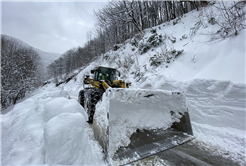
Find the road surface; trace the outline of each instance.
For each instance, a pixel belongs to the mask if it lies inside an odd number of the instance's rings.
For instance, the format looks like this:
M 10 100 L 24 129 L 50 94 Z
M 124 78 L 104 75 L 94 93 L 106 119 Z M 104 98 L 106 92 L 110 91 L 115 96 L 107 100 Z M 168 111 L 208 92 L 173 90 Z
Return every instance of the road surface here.
M 214 155 L 208 152 L 198 148 L 194 146 L 194 143 L 187 143 L 182 145 L 181 145 L 165 151 L 161 152 L 157 154 L 138 161 L 133 162 L 127 165 L 138 166 L 142 165 L 157 166 L 162 166 L 160 165 L 169 166 L 209 166 L 213 165 L 220 166 L 236 166 L 240 164 L 232 160 L 223 157 L 218 155 Z

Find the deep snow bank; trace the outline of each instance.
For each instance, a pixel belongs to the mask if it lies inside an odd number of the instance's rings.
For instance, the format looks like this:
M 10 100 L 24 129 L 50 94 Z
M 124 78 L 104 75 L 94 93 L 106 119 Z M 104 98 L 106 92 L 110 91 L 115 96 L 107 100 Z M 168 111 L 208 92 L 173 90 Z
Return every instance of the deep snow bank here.
M 245 129 L 246 115 L 245 107 L 246 99 L 246 84 L 239 84 L 228 81 L 209 80 L 201 79 L 196 79 L 184 82 L 164 78 L 157 80 L 155 85 L 150 84 L 154 80 L 153 76 L 141 83 L 140 88 L 152 89 L 175 90 L 184 92 L 186 99 L 190 115 L 193 131 L 195 138 L 196 144 L 206 148 L 213 152 L 218 153 L 226 157 L 230 157 L 244 165 L 245 161 L 246 133 Z
M 209 24 L 203 17 L 202 10 L 198 11 L 193 11 L 184 15 L 179 22 L 174 26 L 171 21 L 155 27 L 158 34 L 166 34 L 177 39 L 171 46 L 178 50 L 184 49 L 184 51 L 179 57 L 169 64 L 163 64 L 157 68 L 150 65 L 149 61 L 150 57 L 162 51 L 163 46 L 157 47 L 150 50 L 145 54 L 140 55 L 135 47 L 128 43 L 116 51 L 111 51 L 107 53 L 109 59 L 105 60 L 103 57 L 92 63 L 80 73 L 76 76 L 77 81 L 72 80 L 66 84 L 60 85 L 73 96 L 77 97 L 79 92 L 82 88 L 83 80 L 85 74 L 89 74 L 94 67 L 101 65 L 111 67 L 119 68 L 127 79 L 130 79 L 134 88 L 173 90 L 177 90 L 185 92 L 188 107 L 190 111 L 190 115 L 194 134 L 198 145 L 203 144 L 208 150 L 212 151 L 221 152 L 229 157 L 233 156 L 241 161 L 245 165 L 245 91 L 245 33 L 246 29 L 240 31 L 238 35 L 220 40 L 211 41 L 213 35 L 218 30 L 218 26 Z M 52 113 L 43 114 L 45 104 L 55 97 L 61 97 L 65 91 L 56 91 L 56 93 L 45 92 L 39 95 L 36 95 L 18 104 L 6 115 L 1 115 L 2 119 L 2 164 L 43 164 L 45 151 L 43 137 L 43 130 L 46 123 L 45 117 L 53 117 Z M 205 25 L 200 27 L 195 36 L 180 40 L 183 35 L 189 36 L 190 30 L 200 19 Z M 144 73 L 143 77 L 138 81 L 139 78 L 130 73 L 138 71 L 137 69 Z M 107 114 L 101 114 L 100 125 L 107 123 Z M 129 67 L 128 69 L 118 65 L 120 61 L 125 62 Z M 144 38 L 150 36 L 150 29 L 147 29 Z M 131 59 L 134 63 L 126 63 Z M 62 104 L 56 103 L 61 106 Z
M 245 155 L 246 139 L 245 137 L 246 133 L 245 129 L 246 115 L 245 109 L 246 97 L 245 98 L 246 93 L 245 84 L 236 84 L 229 81 L 205 80 L 192 80 L 189 84 L 186 90 L 186 95 L 187 99 L 188 107 L 191 113 L 191 118 L 193 129 L 198 141 L 199 141 L 203 144 L 211 145 L 211 151 L 218 149 L 222 150 L 224 155 L 232 156 L 236 159 L 240 159 L 240 160 L 245 162 L 246 153 Z
M 46 152 L 45 155 L 45 162 L 49 165 L 61 164 L 64 165 L 89 165 L 93 163 L 96 164 L 100 164 L 94 160 L 95 156 L 91 155 L 95 153 L 92 148 L 86 132 L 84 131 L 86 121 L 85 121 L 83 116 L 79 113 L 63 113 L 53 118 L 45 124 L 44 131 L 44 143 Z M 86 155 L 86 161 L 85 157 Z
M 97 165 L 101 163 L 98 155 L 93 155 L 94 153 L 92 144 L 88 137 L 87 133 L 85 131 L 85 125 L 86 121 L 84 117 L 85 112 L 76 100 L 70 98 L 68 93 L 63 90 L 53 90 L 46 88 L 46 90 L 38 90 L 35 95 L 17 104 L 6 115 L 1 115 L 2 123 L 2 150 L 1 156 L 3 165 L 41 165 L 46 164 L 50 165 L 52 164 L 71 165 L 75 164 L 80 165 L 93 164 Z

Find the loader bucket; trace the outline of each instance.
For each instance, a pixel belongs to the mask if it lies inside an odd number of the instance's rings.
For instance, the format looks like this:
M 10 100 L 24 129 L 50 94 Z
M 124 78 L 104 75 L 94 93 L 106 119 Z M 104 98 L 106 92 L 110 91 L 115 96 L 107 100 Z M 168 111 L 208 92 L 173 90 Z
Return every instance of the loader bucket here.
M 126 89 L 117 89 L 109 88 L 104 94 L 101 101 L 97 102 L 94 118 L 93 127 L 96 139 L 97 139 L 102 147 L 110 165 L 120 165 L 129 163 L 171 148 L 184 143 L 194 138 L 193 135 L 184 95 L 179 92 L 174 92 L 159 90 Z

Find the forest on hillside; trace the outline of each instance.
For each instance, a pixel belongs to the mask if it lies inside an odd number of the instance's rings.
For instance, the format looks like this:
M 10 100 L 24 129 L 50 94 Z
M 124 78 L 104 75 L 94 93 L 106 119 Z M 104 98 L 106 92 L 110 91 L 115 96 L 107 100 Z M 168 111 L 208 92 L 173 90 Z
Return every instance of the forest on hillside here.
M 153 27 L 182 16 L 184 14 L 189 12 L 193 10 L 200 10 L 198 9 L 214 2 L 204 1 L 142 1 L 112 1 L 98 11 L 94 11 L 94 16 L 96 20 L 96 25 L 95 30 L 87 33 L 87 43 L 83 47 L 73 48 L 64 53 L 63 55 L 48 67 L 50 77 L 55 77 L 70 73 L 70 72 L 83 66 L 91 62 L 94 58 L 103 54 L 110 50 L 116 50 L 119 44 L 124 43 L 127 39 L 131 39 L 133 37 L 137 34 L 142 33 L 144 29 Z
M 154 27 L 166 22 L 170 25 L 174 25 L 178 24 L 183 16 L 187 13 L 193 10 L 201 11 L 201 17 L 197 18 L 198 22 L 190 29 L 190 37 L 195 34 L 202 24 L 202 17 L 206 17 L 210 24 L 217 24 L 221 29 L 214 35 L 224 38 L 238 34 L 245 26 L 245 1 L 184 1 L 155 1 L 128 0 L 124 1 L 110 1 L 103 7 L 97 11 L 94 11 L 94 17 L 96 21 L 96 26 L 94 30 L 87 33 L 87 42 L 82 46 L 76 48 L 72 48 L 62 54 L 63 55 L 48 66 L 46 75 L 48 79 L 54 79 L 57 85 L 59 79 L 63 80 L 71 77 L 74 71 L 91 63 L 96 58 L 104 54 L 110 50 L 114 51 L 118 49 L 127 42 L 131 44 L 141 54 L 151 46 L 141 45 L 146 29 L 151 29 L 153 40 L 152 44 L 155 45 L 155 38 L 161 45 L 162 37 L 155 33 Z M 43 70 L 40 65 L 40 57 L 32 48 L 28 48 L 5 35 L 1 35 L 1 103 L 3 109 L 15 103 L 19 99 L 24 97 L 26 93 L 43 84 L 42 76 L 44 76 Z M 206 8 L 212 5 L 216 6 L 217 13 Z M 216 19 L 219 12 L 220 20 Z
M 132 39 L 131 44 L 139 49 L 138 42 L 142 39 L 145 29 L 154 27 L 163 23 L 168 22 L 174 25 L 178 23 L 183 15 L 193 10 L 201 10 L 207 6 L 215 5 L 223 19 L 221 20 L 216 20 L 215 12 L 211 11 L 207 11 L 204 16 L 209 20 L 211 24 L 218 24 L 221 28 L 221 32 L 220 30 L 221 37 L 227 37 L 231 35 L 237 35 L 239 31 L 245 27 L 242 20 L 244 20 L 245 14 L 243 9 L 245 6 L 245 1 L 230 1 L 230 3 L 222 2 L 216 5 L 216 1 L 175 1 L 177 0 L 169 1 L 132 1 L 129 0 L 125 1 L 111 1 L 101 9 L 97 11 L 94 11 L 94 15 L 96 22 L 95 30 L 87 33 L 87 42 L 83 47 L 73 48 L 64 53 L 63 55 L 48 67 L 48 73 L 50 78 L 56 78 L 64 76 L 65 77 L 70 73 L 75 70 L 90 63 L 96 58 L 110 50 L 116 50 L 125 42 L 129 39 Z M 190 36 L 194 35 L 201 24 L 202 20 L 201 20 L 191 29 Z
M 43 75 L 42 71 L 42 67 L 40 63 L 40 59 L 41 59 L 39 55 L 33 48 L 24 46 L 24 45 L 13 38 L 9 36 L 1 34 L 1 39 L 1 105 L 2 109 L 6 108 L 12 104 L 15 104 L 17 100 L 23 98 L 27 92 L 31 91 L 36 88 L 41 84 Z

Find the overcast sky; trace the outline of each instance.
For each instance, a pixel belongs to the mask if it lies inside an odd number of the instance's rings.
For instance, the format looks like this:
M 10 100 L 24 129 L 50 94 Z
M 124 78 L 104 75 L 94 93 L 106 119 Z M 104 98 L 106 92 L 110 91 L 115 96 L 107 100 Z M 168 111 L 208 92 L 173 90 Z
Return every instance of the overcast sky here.
M 1 33 L 9 35 L 19 39 L 34 47 L 46 52 L 61 53 L 61 54 L 70 49 L 74 47 L 83 46 L 87 40 L 87 33 L 95 27 L 95 21 L 93 15 L 93 11 L 101 8 L 108 3 L 106 0 L 91 1 L 87 1 L 47 2 L 39 2 L 32 1 L 22 2 L 11 2 L 9 1 L 1 2 L 2 11 L 1 20 Z

